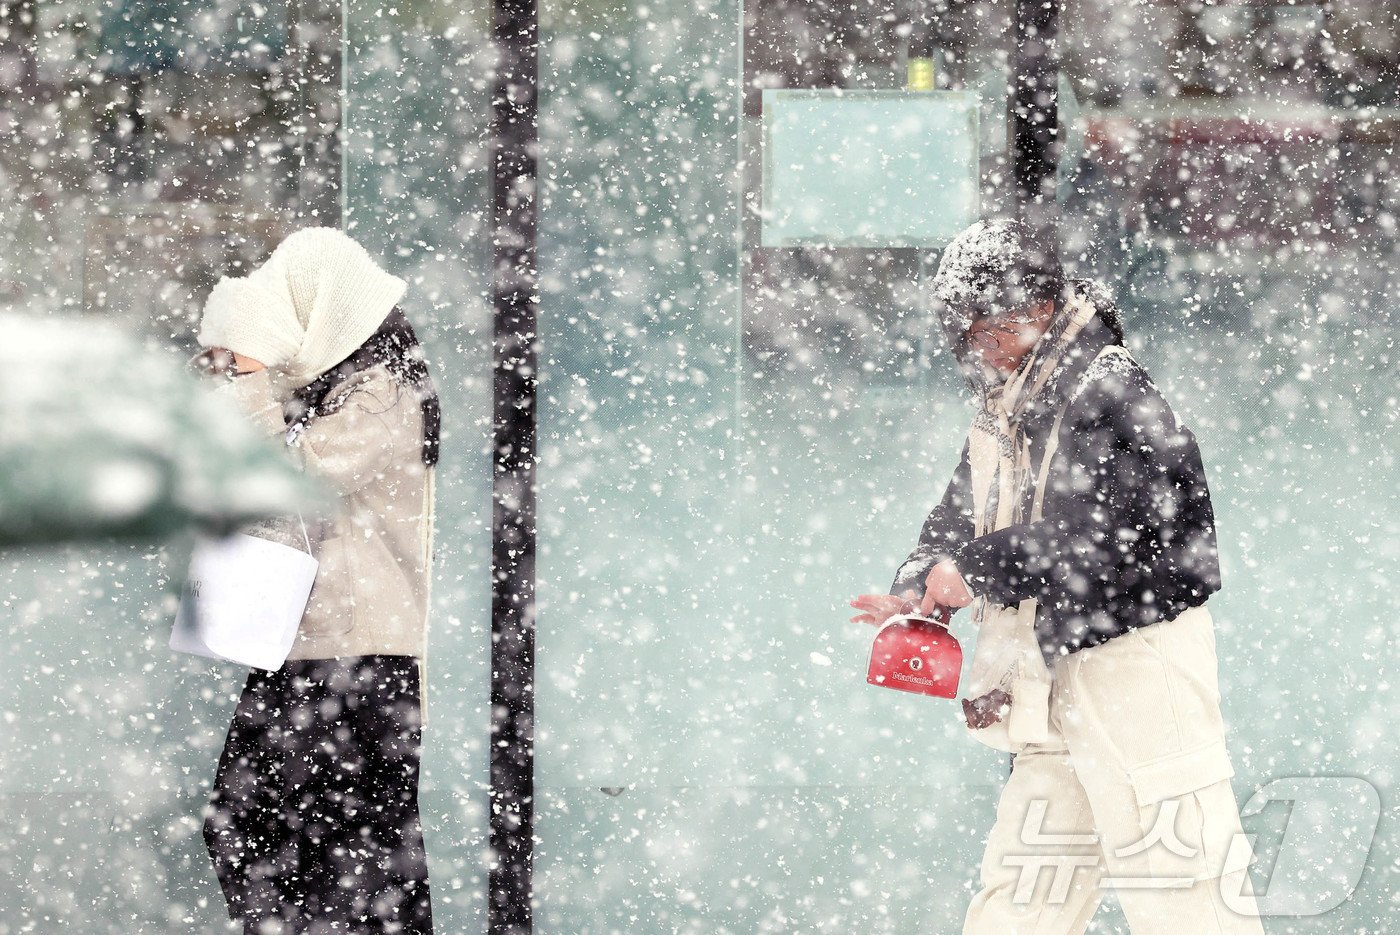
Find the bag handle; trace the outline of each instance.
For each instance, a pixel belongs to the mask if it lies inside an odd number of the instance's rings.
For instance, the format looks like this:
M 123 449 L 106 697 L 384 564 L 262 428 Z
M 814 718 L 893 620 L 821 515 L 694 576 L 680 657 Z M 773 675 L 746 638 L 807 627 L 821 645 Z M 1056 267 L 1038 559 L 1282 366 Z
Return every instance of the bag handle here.
M 945 611 L 941 613 L 935 612 L 935 616 L 925 616 L 916 610 L 908 614 L 897 614 L 890 617 L 882 624 L 877 632 L 877 637 L 888 629 L 898 626 L 913 624 L 926 624 L 950 633 L 951 618 Z

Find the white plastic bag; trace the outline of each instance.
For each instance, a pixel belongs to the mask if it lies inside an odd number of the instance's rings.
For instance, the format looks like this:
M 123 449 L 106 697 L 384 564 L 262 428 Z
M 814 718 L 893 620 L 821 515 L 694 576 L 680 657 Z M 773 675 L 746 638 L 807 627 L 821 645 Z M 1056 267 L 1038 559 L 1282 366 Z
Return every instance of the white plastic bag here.
M 310 542 L 302 525 L 307 551 L 246 534 L 198 540 L 192 555 L 189 572 L 170 640 L 172 650 L 273 671 L 281 667 L 290 653 L 317 574 L 318 562 L 310 553 Z
M 1041 653 L 1034 629 L 1037 602 L 1031 598 L 1012 605 L 993 605 L 984 597 L 978 598 L 973 610 L 978 633 L 973 659 L 963 689 L 967 700 L 983 699 L 996 688 L 1004 692 L 1011 698 L 1009 711 L 1001 710 L 996 722 L 973 728 L 969 722 L 966 727 L 973 738 L 993 748 L 1009 752 L 1020 752 L 1028 743 L 1042 743 L 1049 739 L 1049 701 L 1052 679 Z

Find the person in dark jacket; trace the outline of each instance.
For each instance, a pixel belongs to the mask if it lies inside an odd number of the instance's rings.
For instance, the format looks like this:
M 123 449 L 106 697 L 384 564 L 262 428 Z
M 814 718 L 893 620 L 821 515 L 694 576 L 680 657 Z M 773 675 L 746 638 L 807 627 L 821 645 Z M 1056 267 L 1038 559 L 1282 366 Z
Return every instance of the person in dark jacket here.
M 1037 246 L 1015 221 L 982 221 L 962 234 L 945 250 L 933 287 L 950 347 L 979 405 L 952 479 L 886 594 L 859 596 L 853 621 L 880 626 L 901 614 L 947 612 L 971 606 L 978 634 L 962 709 L 970 736 L 1015 755 L 982 862 L 980 889 L 967 911 L 963 933 L 1080 933 L 1095 913 L 1104 889 L 1114 887 L 1134 935 L 1179 932 L 1263 935 L 1246 870 L 1252 853 L 1240 827 L 1220 712 L 1213 623 L 1205 602 L 1221 585 L 1210 493 L 1197 441 L 1125 346 L 1119 312 L 1097 283 L 1065 280 L 1054 262 L 1029 262 Z
M 1044 494 L 1044 521 L 1012 525 L 975 538 L 968 447 L 966 443 L 945 494 L 925 521 L 916 547 L 896 573 L 889 593 L 924 599 L 928 574 L 942 561 L 951 562 L 973 592 L 1005 605 L 1029 598 L 1037 599 L 1036 635 L 1047 659 L 1103 642 L 1136 627 L 1175 617 L 1180 611 L 1201 604 L 1220 587 L 1214 518 L 1205 472 L 1195 437 L 1179 420 L 1141 366 L 1118 357 L 1096 358 L 1105 345 L 1123 345 L 1115 313 L 1105 302 L 1076 342 L 1077 355 L 1063 367 L 1049 395 L 1084 378 L 1085 386 L 1071 404 L 1062 423 L 1050 475 L 1063 481 L 1048 486 Z M 1054 413 L 1048 407 L 1024 420 L 1033 464 L 1043 455 Z

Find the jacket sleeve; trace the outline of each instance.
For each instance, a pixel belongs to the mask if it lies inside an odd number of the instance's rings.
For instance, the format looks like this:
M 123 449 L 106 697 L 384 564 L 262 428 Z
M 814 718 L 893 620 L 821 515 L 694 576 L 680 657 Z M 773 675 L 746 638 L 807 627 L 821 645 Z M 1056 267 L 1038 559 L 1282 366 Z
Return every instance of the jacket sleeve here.
M 1068 431 L 1050 471 L 1057 484 L 1055 513 L 1039 521 L 1010 526 L 965 543 L 951 555 L 973 592 L 1005 605 L 1033 597 L 1073 616 L 1092 618 L 1100 613 L 1131 624 L 1151 621 L 1200 603 L 1220 585 L 1213 512 L 1197 442 L 1141 368 L 1110 372 L 1084 390 L 1066 418 Z
M 257 430 L 267 436 L 283 435 L 286 431 L 286 425 L 282 413 L 282 408 L 273 391 L 269 371 L 264 369 L 239 376 L 226 383 L 220 385 L 214 390 L 215 394 L 232 400 Z
M 310 420 L 296 446 L 306 470 L 326 480 L 342 495 L 352 494 L 373 483 L 382 482 L 395 462 L 395 433 L 388 420 L 396 414 L 390 399 L 385 398 L 394 389 L 377 380 L 372 380 L 354 389 L 339 408 Z
M 973 533 L 973 504 L 971 495 L 969 453 L 965 442 L 960 460 L 940 502 L 930 513 L 924 523 L 915 547 L 897 571 L 889 593 L 899 595 L 908 590 L 913 590 L 921 600 L 925 591 L 925 579 L 934 565 L 953 554 L 955 549 L 968 541 Z
M 381 478 L 394 462 L 393 433 L 386 417 L 392 415 L 391 396 L 396 390 L 387 379 L 373 378 L 353 389 L 338 410 L 313 418 L 294 447 L 304 468 L 327 481 L 342 495 L 351 494 Z M 274 393 L 268 371 L 262 370 L 237 378 L 215 391 L 230 396 L 258 430 L 270 436 L 282 435 L 287 431 L 280 402 Z

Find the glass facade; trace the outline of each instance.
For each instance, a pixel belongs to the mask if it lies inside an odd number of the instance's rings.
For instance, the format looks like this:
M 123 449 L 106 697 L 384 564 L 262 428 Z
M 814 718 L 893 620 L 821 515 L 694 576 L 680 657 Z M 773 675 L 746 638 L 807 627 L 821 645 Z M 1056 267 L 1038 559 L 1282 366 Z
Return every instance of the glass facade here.
M 782 88 L 899 91 L 908 43 L 941 5 L 715 0 L 684 3 L 590 1 L 542 6 L 539 81 L 540 333 L 535 929 L 551 933 L 957 932 L 1007 760 L 965 738 L 954 703 L 870 688 L 863 679 L 871 631 L 848 623 L 850 597 L 885 590 L 951 475 L 972 413 L 920 289 L 938 256 L 931 248 L 763 247 L 763 92 Z M 1363 776 L 1387 804 L 1365 875 L 1352 897 L 1323 915 L 1265 920 L 1269 932 L 1385 932 L 1397 879 L 1395 696 L 1390 682 L 1400 481 L 1394 456 L 1400 19 L 1385 3 L 1199 6 L 1083 0 L 1063 13 L 1061 231 L 1065 263 L 1108 284 L 1122 307 L 1129 346 L 1200 441 L 1216 510 L 1224 588 L 1211 602 L 1238 800 L 1279 777 Z M 491 462 L 491 8 L 426 0 L 193 4 L 27 0 L 0 6 L 0 303 L 25 314 L 109 319 L 173 354 L 189 352 L 200 305 L 216 277 L 257 263 L 284 234 L 308 222 L 341 224 L 411 286 L 405 308 L 422 332 L 442 395 L 444 422 L 422 799 L 439 932 L 486 929 L 489 808 Z M 0 551 L 6 678 L 0 692 L 0 932 L 223 932 L 222 903 L 200 839 L 200 811 L 243 673 L 169 655 L 171 545 L 155 543 Z M 936 21 L 938 88 L 978 95 L 979 201 L 984 215 L 1009 207 L 1005 112 L 1009 3 L 962 4 Z M 1265 880 L 1286 832 L 1286 807 L 1247 817 Z M 1128 931 L 1110 904 L 1091 931 Z

